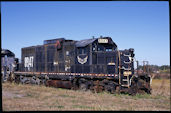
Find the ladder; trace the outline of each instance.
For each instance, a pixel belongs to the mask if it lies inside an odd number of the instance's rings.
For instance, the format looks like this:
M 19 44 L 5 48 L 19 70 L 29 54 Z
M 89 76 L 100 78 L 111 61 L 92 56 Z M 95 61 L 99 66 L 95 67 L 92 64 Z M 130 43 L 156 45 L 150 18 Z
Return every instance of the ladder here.
M 131 82 L 129 81 L 129 74 L 124 75 L 123 78 L 121 77 L 121 68 L 125 70 L 131 70 L 130 65 L 131 62 L 126 62 L 126 63 L 128 63 L 129 66 L 128 66 L 128 69 L 124 67 L 121 67 L 121 56 L 120 56 L 120 51 L 118 50 L 118 57 L 119 57 L 119 83 L 121 86 L 128 87 L 128 89 L 130 84 L 129 82 Z M 125 62 L 124 62 L 125 63 Z
M 125 76 L 123 76 L 122 82 L 121 86 L 128 87 L 129 88 L 130 83 L 129 79 L 129 75 Z

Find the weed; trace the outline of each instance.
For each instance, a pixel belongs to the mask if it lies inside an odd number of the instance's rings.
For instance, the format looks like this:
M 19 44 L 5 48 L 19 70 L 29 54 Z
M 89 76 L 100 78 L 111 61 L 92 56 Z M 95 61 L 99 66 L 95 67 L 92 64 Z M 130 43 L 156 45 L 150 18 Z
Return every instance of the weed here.
M 117 97 L 121 97 L 122 95 L 123 94 L 119 94 L 115 93 L 116 94 L 112 94 Z
M 30 93 L 27 93 L 25 97 L 33 97 L 34 95 Z
M 151 96 L 152 99 L 164 99 L 166 97 L 160 94 L 155 95 L 157 96 Z
M 142 99 L 140 98 L 144 99 L 148 99 L 152 97 L 148 94 L 137 94 L 131 98 L 136 99 Z
M 122 108 L 118 110 L 122 111 L 130 111 L 128 109 Z
M 16 96 L 12 97 L 15 99 L 19 99 L 21 97 Z
M 65 89 L 59 88 L 56 89 L 60 90 L 64 90 Z
M 49 108 L 57 108 L 55 107 L 62 109 L 60 108 L 64 108 L 64 106 L 60 105 L 56 106 L 52 105 L 53 106 L 49 106 Z
M 72 103 L 76 103 L 77 101 L 76 100 L 72 100 Z
M 59 108 L 64 108 L 64 106 L 56 106 Z
M 80 105 L 73 105 L 73 108 L 77 108 L 86 109 L 94 109 L 96 108 L 88 106 Z
M 59 95 L 57 96 L 64 97 L 68 97 L 75 98 L 75 96 L 65 95 Z

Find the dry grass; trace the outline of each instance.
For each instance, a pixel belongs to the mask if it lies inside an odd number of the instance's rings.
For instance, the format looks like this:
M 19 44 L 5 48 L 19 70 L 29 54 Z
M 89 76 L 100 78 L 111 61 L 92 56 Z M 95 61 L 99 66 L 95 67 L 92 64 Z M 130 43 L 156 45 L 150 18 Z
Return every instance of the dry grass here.
M 170 111 L 170 80 L 168 79 L 160 80 L 156 80 L 154 79 L 152 83 L 152 95 L 141 95 L 131 96 L 123 94 L 120 95 L 116 94 L 109 94 L 104 92 L 100 93 L 93 93 L 89 91 L 85 92 L 81 91 L 77 91 L 58 88 L 52 88 L 43 86 L 29 85 L 24 85 L 12 83 L 3 83 L 2 86 L 2 105 L 3 111 L 49 111 L 47 110 L 54 111 L 65 111 L 70 110 L 68 111 L 84 110 L 88 111 L 89 110 L 94 111 L 99 110 L 103 110 L 103 111 L 107 110 L 128 111 L 135 111 L 133 110 L 140 111 L 147 111 L 145 110 L 152 111 Z

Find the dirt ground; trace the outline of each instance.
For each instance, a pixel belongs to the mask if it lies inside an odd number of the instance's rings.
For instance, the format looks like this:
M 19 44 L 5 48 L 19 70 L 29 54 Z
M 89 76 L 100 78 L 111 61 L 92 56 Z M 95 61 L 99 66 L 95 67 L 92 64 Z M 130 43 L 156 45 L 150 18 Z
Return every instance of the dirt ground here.
M 117 111 L 169 111 L 171 110 L 170 105 L 170 80 L 168 79 L 154 79 L 152 83 L 152 94 L 150 95 L 145 94 L 143 95 L 138 94 L 135 96 L 130 96 L 126 94 L 110 94 L 105 92 L 99 93 L 93 93 L 89 91 L 84 92 L 82 91 L 76 90 L 78 91 L 64 89 L 33 85 L 26 85 L 11 83 L 3 83 L 2 86 L 2 111 L 79 111 L 90 111 L 88 110 L 95 111 L 109 111 L 107 110 L 112 111 L 110 110 Z

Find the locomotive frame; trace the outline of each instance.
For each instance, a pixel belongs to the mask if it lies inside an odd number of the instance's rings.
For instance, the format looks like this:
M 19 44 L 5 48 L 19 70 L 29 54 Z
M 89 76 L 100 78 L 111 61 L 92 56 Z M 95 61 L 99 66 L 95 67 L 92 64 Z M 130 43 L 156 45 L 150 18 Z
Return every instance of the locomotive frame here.
M 45 40 L 43 45 L 39 45 L 35 46 L 27 47 L 21 49 L 22 53 L 21 63 L 19 67 L 19 71 L 16 71 L 12 74 L 11 79 L 18 83 L 22 83 L 43 84 L 47 86 L 51 86 L 60 88 L 77 89 L 84 90 L 84 91 L 89 89 L 95 92 L 107 91 L 108 92 L 115 93 L 126 92 L 133 95 L 139 92 L 143 91 L 150 94 L 151 90 L 150 84 L 151 76 L 147 73 L 141 74 L 143 75 L 138 75 L 134 73 L 134 49 L 133 48 L 122 50 L 118 50 L 117 45 L 113 41 L 111 37 L 98 37 L 100 38 L 95 38 L 78 41 L 72 40 L 66 40 L 65 38 L 61 38 L 49 40 Z

